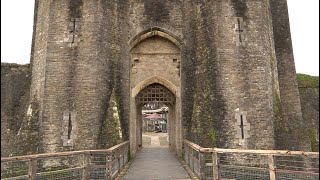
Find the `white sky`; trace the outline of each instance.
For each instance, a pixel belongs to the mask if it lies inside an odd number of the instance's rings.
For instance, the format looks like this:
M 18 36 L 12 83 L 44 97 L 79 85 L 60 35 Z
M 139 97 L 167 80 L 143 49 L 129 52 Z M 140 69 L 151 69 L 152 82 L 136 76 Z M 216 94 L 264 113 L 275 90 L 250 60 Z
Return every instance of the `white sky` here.
M 319 0 L 288 0 L 289 13 L 290 19 L 291 33 L 293 44 L 296 68 L 296 72 L 312 75 L 319 76 Z M 9 62 L 21 64 L 25 64 L 30 62 L 31 43 L 33 26 L 33 16 L 34 0 L 1 0 L 1 62 Z

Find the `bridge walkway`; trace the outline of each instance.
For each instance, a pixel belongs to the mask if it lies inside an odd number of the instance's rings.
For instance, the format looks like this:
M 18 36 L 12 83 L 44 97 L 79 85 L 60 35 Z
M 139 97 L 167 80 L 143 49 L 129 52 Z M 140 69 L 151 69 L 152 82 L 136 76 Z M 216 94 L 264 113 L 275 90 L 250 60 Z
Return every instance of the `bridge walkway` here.
M 166 134 L 154 134 L 150 133 L 149 135 L 143 135 L 143 144 L 144 148 L 143 148 L 137 153 L 135 158 L 133 162 L 127 172 L 122 179 L 125 180 L 187 180 L 191 179 L 173 152 L 169 151 Z

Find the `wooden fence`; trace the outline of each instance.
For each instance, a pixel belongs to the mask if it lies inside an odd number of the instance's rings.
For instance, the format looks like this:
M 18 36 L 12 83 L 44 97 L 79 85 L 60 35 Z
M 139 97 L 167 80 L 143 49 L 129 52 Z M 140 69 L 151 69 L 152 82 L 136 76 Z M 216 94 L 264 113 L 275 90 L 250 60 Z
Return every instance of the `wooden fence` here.
M 275 180 L 288 180 L 286 179 L 295 180 L 295 179 L 314 180 L 319 179 L 319 152 L 288 151 L 286 150 L 258 150 L 236 149 L 206 148 L 204 148 L 187 140 L 184 140 L 184 158 L 190 168 L 199 179 L 211 179 L 215 180 L 226 179 L 235 179 L 254 180 L 258 179 Z
M 128 162 L 129 140 L 108 149 L 91 150 L 62 152 L 31 155 L 1 158 L 1 179 L 9 179 L 7 180 L 20 179 L 38 180 L 57 179 L 83 180 L 90 179 L 115 179 L 117 176 Z

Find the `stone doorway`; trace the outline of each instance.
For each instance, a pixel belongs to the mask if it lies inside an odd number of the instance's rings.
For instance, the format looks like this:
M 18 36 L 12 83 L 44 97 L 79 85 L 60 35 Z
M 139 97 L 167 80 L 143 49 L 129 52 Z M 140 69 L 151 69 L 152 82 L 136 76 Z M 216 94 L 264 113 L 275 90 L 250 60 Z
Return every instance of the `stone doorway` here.
M 170 148 L 180 154 L 182 146 L 182 139 L 181 106 L 181 98 L 180 94 L 181 82 L 180 74 L 181 50 L 181 44 L 171 35 L 157 28 L 155 28 L 142 34 L 136 35 L 129 43 L 131 48 L 130 55 L 131 63 L 130 78 L 131 93 L 130 108 L 130 152 L 134 155 L 138 149 L 142 147 L 142 131 L 143 126 L 142 119 L 142 108 L 147 104 L 156 102 L 166 105 L 169 109 L 168 115 L 170 120 L 169 125 L 170 129 L 168 133 L 170 138 L 169 139 Z
M 181 110 L 181 104 L 180 91 L 172 84 L 164 79 L 157 77 L 153 77 L 144 82 L 140 85 L 133 89 L 131 101 L 131 108 L 130 131 L 130 149 L 133 155 L 138 149 L 142 148 L 142 141 L 143 123 L 142 110 L 145 105 L 151 104 L 156 102 L 157 103 L 164 105 L 168 108 L 168 119 L 167 123 L 168 125 L 167 129 L 169 145 L 169 148 L 179 154 L 181 153 L 182 143 L 182 133 Z M 138 92 L 137 88 L 142 90 Z

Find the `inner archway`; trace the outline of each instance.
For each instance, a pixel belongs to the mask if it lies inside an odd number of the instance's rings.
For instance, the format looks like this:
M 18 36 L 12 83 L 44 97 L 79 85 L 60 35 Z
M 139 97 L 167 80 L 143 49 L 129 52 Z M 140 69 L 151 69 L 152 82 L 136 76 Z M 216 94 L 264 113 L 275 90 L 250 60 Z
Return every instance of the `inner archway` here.
M 175 130 L 176 124 L 176 118 L 175 106 L 176 98 L 174 94 L 168 89 L 164 86 L 158 83 L 154 83 L 144 88 L 136 97 L 137 117 L 137 142 L 139 148 L 143 147 L 143 139 L 142 134 L 147 132 L 168 133 L 168 144 L 170 149 L 175 150 L 176 145 L 176 128 Z M 143 116 L 152 117 L 149 119 Z M 158 136 L 154 138 L 159 138 Z

